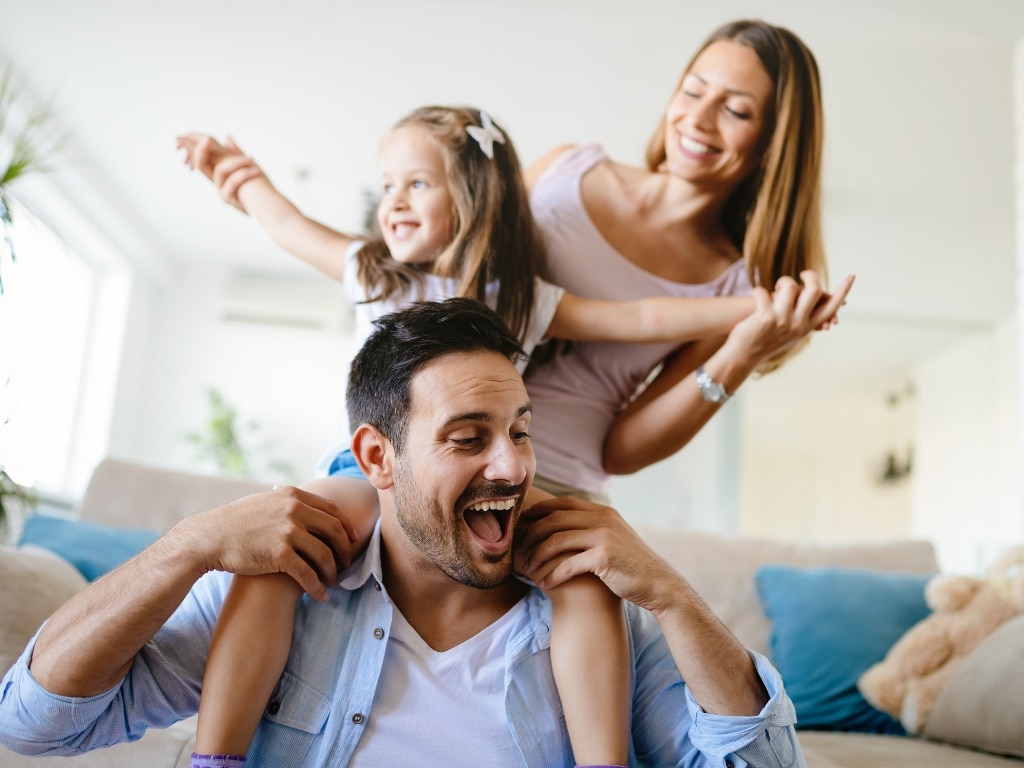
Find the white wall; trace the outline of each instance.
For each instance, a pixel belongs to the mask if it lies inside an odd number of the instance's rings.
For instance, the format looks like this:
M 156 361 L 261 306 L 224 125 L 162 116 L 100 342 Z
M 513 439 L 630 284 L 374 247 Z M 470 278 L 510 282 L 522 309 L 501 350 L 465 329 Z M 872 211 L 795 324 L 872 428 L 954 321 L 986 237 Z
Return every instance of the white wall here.
M 1021 525 L 1019 375 L 1016 317 L 1005 318 L 991 333 L 979 334 L 951 346 L 919 367 L 915 376 L 918 415 L 916 435 L 917 452 L 911 509 L 911 532 L 935 542 L 943 568 L 960 572 L 980 572 L 1001 548 L 1024 539 Z
M 935 486 L 914 496 L 914 518 L 908 486 L 878 487 L 871 482 L 890 427 L 882 396 L 892 382 L 879 379 L 878 356 L 900 347 L 884 345 L 900 329 L 881 328 L 872 343 L 835 361 L 848 372 L 849 389 L 824 392 L 800 376 L 799 362 L 763 382 L 751 382 L 690 446 L 670 460 L 614 484 L 611 495 L 631 519 L 649 523 L 819 539 L 891 537 L 916 532 L 941 536 L 935 526 L 944 521 L 928 494 L 938 497 L 948 478 L 942 468 L 985 471 L 988 516 L 979 525 L 1021 537 L 1020 492 L 1020 403 L 1015 419 L 993 403 L 1024 396 L 1004 367 L 1016 372 L 1024 356 L 995 353 L 1020 336 L 1000 327 L 993 341 L 956 351 L 925 365 L 923 430 L 966 429 L 964 435 L 928 455 L 919 476 L 934 472 Z M 829 131 L 826 202 L 833 274 L 857 271 L 860 278 L 845 318 L 894 312 L 879 286 L 926 296 L 934 310 L 957 310 L 956 287 L 972 277 L 995 292 L 1005 284 L 999 269 L 970 274 L 963 256 L 1011 253 L 1006 156 L 1016 134 L 1018 177 L 1024 177 L 1022 119 L 1012 135 L 1005 107 L 1008 83 L 1005 46 L 981 38 L 949 41 L 941 28 L 907 54 L 907 41 L 898 25 L 876 40 L 881 23 L 874 12 L 838 33 L 833 21 L 795 25 L 817 50 L 826 84 Z M 310 467 L 334 433 L 342 408 L 343 366 L 350 353 L 342 333 L 226 323 L 219 319 L 225 274 L 205 264 L 189 272 L 132 276 L 129 316 L 116 390 L 90 412 L 88 457 L 107 444 L 111 453 L 170 466 L 190 466 L 191 452 L 179 435 L 200 425 L 205 416 L 204 388 L 216 385 L 246 417 L 260 420 L 265 436 L 277 440 L 281 456 L 301 470 Z M 567 102 L 564 89 L 553 88 L 548 98 L 521 90 L 501 110 L 517 126 L 536 113 L 545 115 L 544 131 L 523 131 L 520 149 L 527 160 L 557 140 L 601 138 L 623 159 L 634 159 L 692 40 L 678 45 L 646 45 L 661 60 L 643 60 L 649 72 L 660 72 L 656 99 L 628 78 L 600 78 L 584 68 L 569 74 L 588 88 Z M 934 211 L 907 210 L 909 189 L 939 163 L 945 176 L 925 190 L 926 203 L 952 197 L 967 210 L 981 191 L 997 191 L 997 201 L 950 232 L 934 220 Z M 151 262 L 157 258 L 124 229 L 131 216 L 101 215 L 85 203 L 104 196 L 80 191 L 74 198 L 136 261 Z M 963 372 L 948 371 L 968 359 L 989 373 L 984 407 L 959 413 L 971 393 L 957 387 Z M 882 244 L 895 244 L 901 253 L 925 253 L 930 270 L 919 269 L 912 284 L 892 278 L 892 258 L 878 260 Z M 571 115 L 553 118 L 568 103 L 604 104 L 610 91 L 628 125 Z M 970 452 L 961 460 L 957 452 L 969 436 L 1006 447 L 983 461 Z M 837 184 L 851 168 L 869 168 L 873 182 L 869 190 Z M 936 106 L 953 97 L 954 110 L 923 109 L 909 97 L 922 89 Z M 1024 111 L 1024 54 L 1017 50 L 1017 107 Z M 951 563 L 976 559 L 976 542 L 950 552 Z M 320 181 L 332 191 L 343 172 L 327 164 Z M 785 382 L 801 399 L 777 400 L 774 381 Z M 323 195 L 324 217 L 352 208 Z M 831 338 L 804 354 L 820 356 L 840 346 Z M 970 496 L 972 481 L 956 479 L 954 496 Z M 209 244 L 201 230 L 191 234 L 197 253 Z M 872 382 L 857 378 L 870 354 Z M 229 126 L 250 125 L 257 132 L 259 121 L 233 120 Z M 1018 194 L 1017 220 L 1024 223 L 1024 203 Z M 1024 246 L 1018 236 L 1017 261 L 1024 265 Z M 924 424 L 934 414 L 947 428 Z M 878 201 L 890 216 L 879 224 Z M 210 217 L 225 217 L 211 200 Z M 292 152 L 285 142 L 272 151 Z M 895 158 L 880 151 L 896 146 Z M 858 66 L 848 65 L 851 47 Z M 849 336 L 849 323 L 835 332 Z M 852 134 L 835 128 L 856 125 Z M 970 172 L 980 168 L 983 184 Z M 942 393 L 955 399 L 947 408 Z M 358 142 L 370 152 L 373 141 Z
M 740 512 L 738 455 L 742 428 L 741 419 L 741 395 L 728 402 L 688 445 L 673 456 L 632 475 L 613 477 L 609 493 L 613 504 L 632 524 L 668 528 L 683 528 L 722 533 L 736 532 Z
M 745 534 L 808 541 L 881 540 L 906 537 L 909 532 L 909 483 L 881 484 L 877 479 L 898 426 L 882 392 L 871 389 L 866 391 L 838 392 L 826 397 L 808 395 L 802 402 L 791 398 L 781 402 L 760 390 L 758 381 L 751 382 L 744 400 L 744 430 L 741 460 L 741 511 L 739 531 Z
M 342 417 L 346 366 L 352 352 L 347 335 L 337 330 L 326 331 L 251 322 L 236 322 L 223 319 L 225 285 L 231 276 L 215 269 L 195 270 L 174 278 L 151 297 L 153 319 L 144 338 L 138 338 L 128 366 L 137 369 L 125 377 L 139 380 L 144 391 L 142 407 L 133 410 L 134 428 L 111 447 L 113 453 L 165 466 L 213 470 L 194 461 L 194 449 L 182 439 L 184 434 L 202 427 L 207 416 L 206 388 L 217 388 L 240 413 L 240 423 L 259 422 L 252 445 L 269 444 L 262 458 L 284 460 L 295 468 L 298 480 L 310 478 L 317 459 L 335 437 Z M 311 300 L 322 295 L 324 287 L 337 292 L 334 284 L 318 278 L 308 289 Z

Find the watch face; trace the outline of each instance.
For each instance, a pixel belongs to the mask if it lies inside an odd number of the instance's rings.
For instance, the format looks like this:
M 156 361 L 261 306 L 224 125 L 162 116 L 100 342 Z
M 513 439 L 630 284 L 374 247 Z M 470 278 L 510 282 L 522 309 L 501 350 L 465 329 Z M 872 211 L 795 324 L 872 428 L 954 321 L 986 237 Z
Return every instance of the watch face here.
M 728 395 L 723 385 L 710 377 L 701 367 L 697 372 L 697 382 L 702 396 L 704 400 L 713 403 L 722 403 L 728 399 Z

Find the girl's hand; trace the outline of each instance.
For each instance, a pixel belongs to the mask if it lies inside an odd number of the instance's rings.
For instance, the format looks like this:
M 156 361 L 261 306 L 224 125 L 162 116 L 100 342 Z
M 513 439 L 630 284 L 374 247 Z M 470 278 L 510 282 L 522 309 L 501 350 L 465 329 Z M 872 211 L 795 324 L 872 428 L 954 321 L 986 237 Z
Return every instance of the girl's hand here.
M 190 168 L 200 171 L 215 184 L 221 197 L 225 202 L 242 211 L 246 211 L 238 196 L 238 191 L 242 184 L 263 174 L 252 158 L 244 154 L 233 138 L 229 136 L 224 145 L 212 137 L 202 134 L 190 133 L 177 137 L 177 147 L 185 150 L 185 164 Z
M 243 184 L 253 179 L 266 176 L 251 157 L 242 154 L 229 156 L 217 163 L 213 170 L 212 178 L 220 196 L 223 201 L 247 213 L 246 209 L 239 196 L 239 191 Z
M 221 144 L 211 136 L 197 133 L 187 133 L 177 137 L 176 142 L 177 148 L 185 150 L 184 164 L 191 169 L 198 170 L 212 180 L 213 167 L 223 159 L 231 154 L 243 154 L 229 137 L 228 146 Z

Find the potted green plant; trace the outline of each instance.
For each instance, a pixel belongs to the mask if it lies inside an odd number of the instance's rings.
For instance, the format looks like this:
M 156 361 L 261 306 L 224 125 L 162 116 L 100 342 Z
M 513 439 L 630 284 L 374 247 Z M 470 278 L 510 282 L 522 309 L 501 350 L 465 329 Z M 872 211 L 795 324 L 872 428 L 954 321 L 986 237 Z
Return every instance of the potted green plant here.
M 215 388 L 208 388 L 206 392 L 209 413 L 203 428 L 186 433 L 182 437 L 196 448 L 196 458 L 198 462 L 212 464 L 220 473 L 231 476 L 250 478 L 276 478 L 286 482 L 293 482 L 294 470 L 287 462 L 266 458 L 260 454 L 266 454 L 272 447 L 266 443 L 253 445 L 252 440 L 261 428 L 259 423 L 251 420 L 242 424 L 236 408 Z
M 2 232 L 2 249 L 0 258 L 5 254 L 13 262 L 16 258 L 13 244 L 12 231 L 13 224 L 10 187 L 17 180 L 29 174 L 49 170 L 46 162 L 61 142 L 53 140 L 44 127 L 51 118 L 50 109 L 45 107 L 21 116 L 15 105 L 15 93 L 11 83 L 11 72 L 8 68 L 0 79 L 0 228 Z M 3 282 L 0 278 L 0 294 L 4 293 Z
M 38 497 L 29 489 L 20 485 L 11 478 L 4 467 L 0 466 L 0 534 L 5 533 L 8 526 L 19 516 L 23 516 L 38 504 Z M 0 541 L 4 537 L 0 535 Z

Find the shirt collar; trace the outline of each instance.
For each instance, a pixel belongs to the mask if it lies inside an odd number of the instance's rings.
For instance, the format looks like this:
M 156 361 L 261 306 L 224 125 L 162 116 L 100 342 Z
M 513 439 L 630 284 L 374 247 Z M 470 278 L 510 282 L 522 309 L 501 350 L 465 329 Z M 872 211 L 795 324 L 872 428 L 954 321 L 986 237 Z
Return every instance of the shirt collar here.
M 381 524 L 379 516 L 363 555 L 340 573 L 338 586 L 348 591 L 356 591 L 372 580 L 381 587 L 381 591 L 387 601 L 391 602 L 383 585 L 381 557 Z M 527 624 L 534 626 L 536 632 L 528 633 L 529 651 L 533 652 L 548 647 L 550 642 L 551 610 L 550 602 L 535 585 L 527 595 Z
M 381 534 L 380 519 L 379 516 L 363 555 L 352 563 L 340 573 L 338 586 L 349 591 L 354 591 L 359 589 L 372 579 L 378 584 L 382 584 L 381 547 Z

